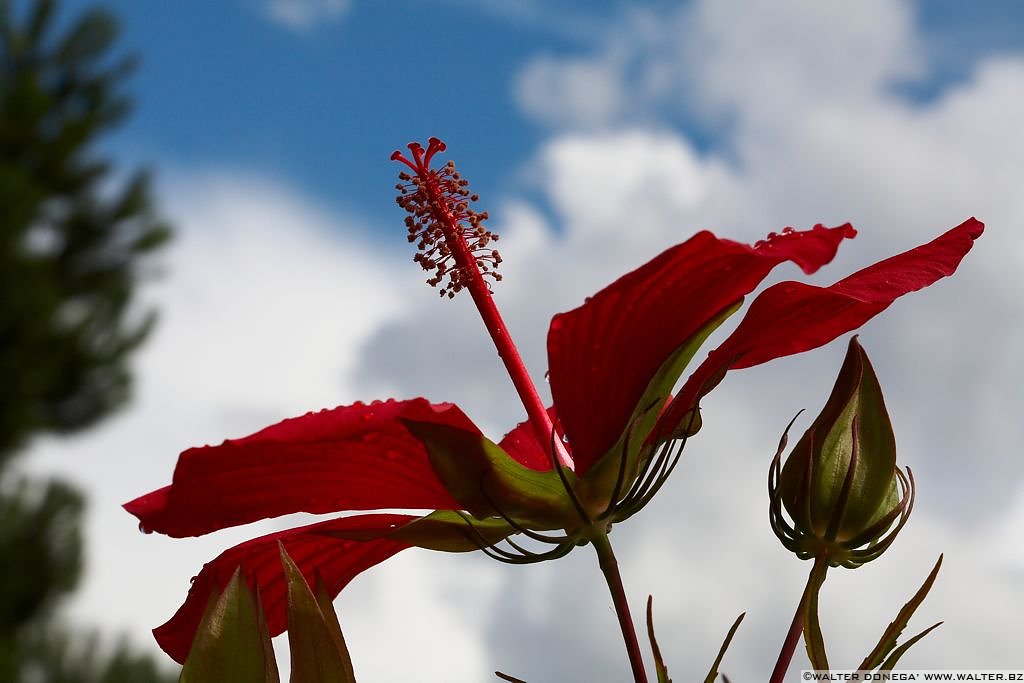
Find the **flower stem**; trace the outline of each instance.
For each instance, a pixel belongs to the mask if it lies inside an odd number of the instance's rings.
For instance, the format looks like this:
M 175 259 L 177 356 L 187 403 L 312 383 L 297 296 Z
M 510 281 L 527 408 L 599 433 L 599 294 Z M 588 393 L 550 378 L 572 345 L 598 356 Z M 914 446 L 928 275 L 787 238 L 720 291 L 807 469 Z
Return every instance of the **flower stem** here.
M 599 564 L 608 585 L 619 622 L 630 663 L 635 683 L 647 683 L 647 677 L 633 621 L 631 617 L 616 559 L 609 540 L 606 534 L 602 533 L 591 539 L 599 559 Z
M 787 671 L 789 667 L 796 648 L 804 629 L 804 616 L 807 604 L 814 590 L 818 573 L 824 569 L 823 565 L 827 562 L 827 555 L 822 555 L 816 558 L 808 577 L 807 583 L 795 612 L 791 625 L 781 648 L 778 659 L 770 679 L 770 683 L 783 683 Z
M 561 465 L 572 469 L 572 462 L 561 439 L 555 436 L 554 426 L 493 299 L 491 292 L 464 240 L 460 235 L 458 223 L 444 200 L 435 178 L 427 174 L 425 181 L 426 190 L 431 199 L 435 217 L 441 225 L 456 263 L 465 277 L 465 286 L 469 291 L 522 402 L 538 439 L 543 446 L 553 442 L 556 458 Z
M 550 440 L 554 445 L 556 455 L 561 466 L 572 468 L 572 463 L 560 438 L 554 435 L 554 427 L 505 324 L 483 279 L 474 278 L 470 283 L 468 288 L 495 346 L 526 409 L 529 419 L 542 446 L 546 446 Z

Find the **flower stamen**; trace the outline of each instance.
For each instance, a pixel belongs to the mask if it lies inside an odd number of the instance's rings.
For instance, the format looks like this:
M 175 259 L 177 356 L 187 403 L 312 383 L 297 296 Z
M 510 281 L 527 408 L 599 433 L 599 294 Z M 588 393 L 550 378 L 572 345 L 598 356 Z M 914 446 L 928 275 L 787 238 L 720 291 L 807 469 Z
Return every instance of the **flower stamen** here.
M 410 143 L 408 147 L 413 157 L 412 162 L 398 150 L 393 153 L 391 159 L 406 164 L 414 173 L 403 172 L 399 174 L 397 203 L 410 214 L 405 220 L 408 242 L 416 244 L 418 252 L 413 259 L 425 270 L 434 272 L 427 282 L 432 286 L 441 286 L 439 294 L 451 298 L 477 278 L 489 278 L 496 282 L 502 279 L 496 268 L 502 261 L 500 254 L 492 245 L 500 236 L 484 227 L 483 223 L 489 217 L 487 212 L 477 212 L 469 206 L 479 200 L 478 195 L 470 193 L 468 181 L 456 171 L 454 162 L 449 161 L 437 171 L 428 167 L 435 154 L 446 149 L 444 142 L 432 137 L 425 152 L 419 143 Z

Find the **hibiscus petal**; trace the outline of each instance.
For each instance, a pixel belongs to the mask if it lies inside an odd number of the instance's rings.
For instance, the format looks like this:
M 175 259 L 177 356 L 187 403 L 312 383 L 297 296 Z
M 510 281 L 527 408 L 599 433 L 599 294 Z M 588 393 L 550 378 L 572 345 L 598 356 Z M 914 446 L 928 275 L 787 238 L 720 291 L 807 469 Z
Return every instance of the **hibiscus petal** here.
M 560 420 L 570 440 L 577 475 L 581 475 L 616 442 L 622 434 L 648 384 L 669 356 L 713 319 L 755 288 L 775 266 L 790 259 L 809 274 L 832 259 L 842 239 L 856 235 L 849 224 L 833 228 L 818 226 L 807 232 L 786 231 L 752 247 L 702 232 L 612 283 L 578 308 L 554 317 L 548 335 L 548 346 L 551 390 Z
M 896 298 L 928 286 L 942 278 L 953 274 L 984 228 L 982 223 L 972 218 L 928 243 L 870 266 L 828 287 L 819 287 L 797 282 L 782 282 L 767 289 L 755 299 L 738 327 L 722 345 L 713 351 L 686 382 L 665 418 L 668 425 L 681 416 L 720 381 L 728 370 L 754 366 L 776 358 L 813 349 L 857 328 L 889 306 Z
M 520 423 L 503 437 L 499 445 L 505 452 L 522 465 L 538 471 L 547 471 L 552 469 L 552 461 L 550 455 L 551 443 L 541 443 L 531 422 L 527 420 Z M 556 418 L 556 412 L 554 406 L 547 409 L 548 417 L 554 422 Z
M 326 532 L 348 531 L 385 532 L 417 518 L 409 515 L 379 514 L 357 516 L 323 522 L 253 539 L 229 549 L 207 564 L 193 581 L 185 602 L 167 622 L 152 631 L 161 648 L 178 662 L 184 662 L 211 594 L 220 594 L 238 567 L 251 588 L 258 590 L 271 636 L 285 631 L 287 586 L 277 544 L 281 542 L 308 582 L 315 585 L 318 574 L 332 599 L 358 574 L 411 546 L 407 543 L 384 538 L 363 541 L 347 540 L 326 536 Z
M 180 455 L 171 485 L 127 503 L 125 508 L 140 519 L 140 527 L 177 537 L 202 535 L 218 529 L 294 512 L 325 513 L 350 510 L 397 508 L 422 509 L 451 509 L 460 507 L 435 476 L 422 443 L 410 434 L 402 420 L 406 418 L 448 425 L 479 434 L 472 422 L 453 404 L 431 404 L 422 398 L 405 401 L 391 401 L 341 407 L 286 420 L 245 438 L 225 441 L 222 445 L 189 449 Z

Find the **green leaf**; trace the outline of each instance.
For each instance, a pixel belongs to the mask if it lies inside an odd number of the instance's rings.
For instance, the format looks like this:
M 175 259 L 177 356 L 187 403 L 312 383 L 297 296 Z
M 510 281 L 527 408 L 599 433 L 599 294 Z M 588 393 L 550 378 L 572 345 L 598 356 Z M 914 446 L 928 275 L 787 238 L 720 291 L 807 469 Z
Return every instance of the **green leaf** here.
M 342 663 L 351 681 L 355 681 L 354 671 L 345 639 L 338 620 L 337 614 L 334 608 L 333 601 L 325 583 L 318 571 L 316 582 L 315 598 L 335 646 L 342 655 Z
M 739 615 L 732 625 L 706 678 L 704 683 L 714 683 L 718 674 L 718 670 L 734 635 L 745 616 L 745 612 Z M 728 679 L 723 675 L 723 678 L 727 683 Z
M 553 471 L 539 472 L 526 467 L 516 461 L 497 445 L 482 435 L 446 425 L 404 419 L 408 429 L 427 449 L 434 471 L 451 494 L 475 517 L 481 519 L 497 516 L 513 518 L 534 529 L 548 529 L 563 528 L 579 521 L 557 474 Z
M 944 622 L 937 622 L 912 638 L 902 645 L 894 650 L 881 666 L 879 671 L 891 671 L 905 652 L 912 646 Z
M 656 640 L 653 622 L 653 596 L 649 595 L 647 603 L 646 618 L 647 629 L 652 651 L 658 683 L 672 683 L 670 678 L 659 647 Z
M 804 639 L 808 658 L 815 670 L 826 670 L 830 668 L 828 663 L 822 635 L 818 613 L 819 592 L 825 580 L 828 567 L 827 562 L 820 558 L 816 559 L 808 580 L 806 600 L 804 602 Z
M 322 585 L 322 581 L 318 583 L 319 598 L 314 596 L 303 574 L 287 553 L 282 544 L 278 544 L 287 584 L 287 613 L 292 672 L 291 683 L 356 683 L 348 651 L 330 599 Z
M 649 382 L 620 438 L 586 473 L 580 483 L 579 491 L 584 498 L 601 506 L 605 506 L 618 478 L 624 451 L 627 458 L 625 473 L 626 490 L 636 477 L 639 464 L 645 451 L 649 455 L 652 447 L 658 445 L 648 443 L 648 438 L 662 413 L 661 409 L 671 394 L 673 388 L 693 357 L 709 336 L 742 305 L 742 299 L 726 309 L 678 347 L 662 364 Z M 700 427 L 700 415 L 691 411 L 674 430 L 671 438 L 676 438 L 682 430 L 691 435 Z
M 279 676 L 264 615 L 258 600 L 241 576 L 240 567 L 235 572 L 222 593 L 216 599 L 212 596 L 201 621 L 190 651 L 179 678 L 179 683 L 208 683 L 212 681 L 231 681 L 235 683 L 279 683 Z
M 913 614 L 923 601 L 932 587 L 942 563 L 943 557 L 941 554 L 936 563 L 920 588 L 908 602 L 902 607 L 894 621 L 890 623 L 883 633 L 877 645 L 861 664 L 859 670 L 871 670 L 883 665 L 883 661 L 889 653 L 896 646 L 898 637 L 902 633 Z M 930 631 L 937 624 L 917 636 L 903 648 L 907 648 Z M 901 657 L 905 649 L 899 653 Z

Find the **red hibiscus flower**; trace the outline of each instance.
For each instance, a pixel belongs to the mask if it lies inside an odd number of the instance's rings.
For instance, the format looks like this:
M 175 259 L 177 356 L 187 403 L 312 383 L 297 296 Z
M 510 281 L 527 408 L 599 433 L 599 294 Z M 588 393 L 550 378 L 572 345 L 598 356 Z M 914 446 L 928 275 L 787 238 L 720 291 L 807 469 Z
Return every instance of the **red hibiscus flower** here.
M 751 246 L 701 232 L 612 283 L 576 309 L 554 316 L 548 334 L 549 374 L 554 406 L 544 409 L 490 297 L 484 276 L 497 280 L 494 235 L 482 226 L 487 216 L 468 208 L 474 199 L 450 163 L 438 171 L 430 168 L 431 158 L 445 146 L 433 138 L 427 150 L 410 144 L 413 160 L 394 154 L 413 171 L 402 175 L 400 203 L 408 212 L 409 238 L 421 248 L 417 258 L 446 296 L 469 289 L 524 401 L 529 418 L 495 443 L 486 438 L 458 406 L 418 399 L 350 405 L 287 420 L 244 438 L 183 452 L 170 485 L 125 504 L 143 529 L 182 538 L 294 512 L 324 513 L 400 509 L 436 511 L 428 515 L 366 514 L 343 517 L 257 538 L 227 550 L 202 568 L 177 614 L 153 632 L 162 648 L 179 662 L 184 660 L 209 597 L 223 589 L 237 568 L 259 592 L 272 635 L 285 630 L 285 583 L 279 558 L 279 541 L 312 583 L 318 573 L 334 596 L 358 573 L 411 546 L 454 552 L 479 550 L 511 563 L 554 558 L 607 532 L 611 524 L 633 515 L 653 496 L 678 459 L 680 446 L 699 426 L 698 401 L 730 371 L 818 347 L 859 326 L 903 295 L 953 273 L 984 227 L 972 218 L 926 244 L 875 264 L 825 288 L 793 281 L 776 284 L 757 295 L 733 334 L 708 355 L 673 396 L 672 389 L 706 337 L 734 312 L 775 266 L 790 260 L 809 275 L 832 259 L 841 241 L 856 235 L 851 225 L 796 231 L 789 228 Z

